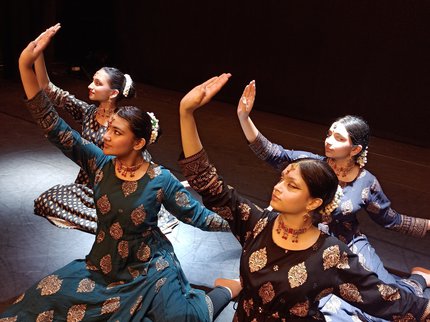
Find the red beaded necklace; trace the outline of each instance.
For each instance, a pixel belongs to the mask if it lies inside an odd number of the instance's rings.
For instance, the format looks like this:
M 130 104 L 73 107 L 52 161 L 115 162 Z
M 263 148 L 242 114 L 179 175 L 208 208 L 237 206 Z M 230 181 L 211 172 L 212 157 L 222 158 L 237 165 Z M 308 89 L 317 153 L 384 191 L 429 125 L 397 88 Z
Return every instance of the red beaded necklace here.
M 312 225 L 312 222 L 309 226 L 298 229 L 294 229 L 286 226 L 284 222 L 280 216 L 278 218 L 278 226 L 275 231 L 279 234 L 283 233 L 281 237 L 285 240 L 289 239 L 288 238 L 288 235 L 292 235 L 292 240 L 290 240 L 294 243 L 298 243 L 298 235 L 302 234 L 308 230 Z
M 144 164 L 145 160 L 143 160 L 139 163 L 135 165 L 131 166 L 126 166 L 121 163 L 118 159 L 115 159 L 116 163 L 116 166 L 118 171 L 122 176 L 127 177 L 127 174 L 130 173 L 130 177 L 134 177 L 135 176 L 135 172 Z

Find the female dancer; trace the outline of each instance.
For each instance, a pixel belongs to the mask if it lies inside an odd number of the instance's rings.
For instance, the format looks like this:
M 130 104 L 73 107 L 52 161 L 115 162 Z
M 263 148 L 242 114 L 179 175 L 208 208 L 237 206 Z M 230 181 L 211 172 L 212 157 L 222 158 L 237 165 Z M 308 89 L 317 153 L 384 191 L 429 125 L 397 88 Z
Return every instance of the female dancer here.
M 241 195 L 218 175 L 216 168 L 211 164 L 204 150 L 199 137 L 193 114 L 196 109 L 207 103 L 210 99 L 228 80 L 230 74 L 221 74 L 194 88 L 181 100 L 180 109 L 181 135 L 185 159 L 181 161 L 183 172 L 191 186 L 202 195 L 204 204 L 221 215 L 229 222 L 231 228 L 243 247 L 240 269 L 243 290 L 239 300 L 235 321 L 296 321 L 325 320 L 318 308 L 319 299 L 328 294 L 333 293 L 371 314 L 394 321 L 418 320 L 423 322 L 430 318 L 430 304 L 428 299 L 418 297 L 393 285 L 385 284 L 372 273 L 364 268 L 357 257 L 343 242 L 322 232 L 314 225 L 323 212 L 327 218 L 330 210 L 340 198 L 335 196 L 338 185 L 338 180 L 332 168 L 324 161 L 308 158 L 292 161 L 282 172 L 280 180 L 274 187 L 270 204 L 276 211 L 263 210 Z M 414 275 L 410 278 L 422 288 L 426 287 L 425 279 L 420 275 Z
M 376 177 L 364 168 L 367 161 L 367 157 L 369 134 L 369 127 L 363 119 L 355 116 L 346 116 L 338 119 L 330 126 L 325 143 L 325 157 L 308 152 L 288 150 L 267 140 L 258 130 L 249 116 L 255 100 L 256 90 L 255 81 L 251 81 L 245 88 L 237 109 L 237 113 L 241 126 L 253 152 L 261 159 L 267 162 L 276 169 L 281 170 L 292 161 L 301 157 L 311 157 L 326 161 L 333 169 L 338 177 L 343 194 L 340 204 L 333 210 L 332 215 L 325 220 L 330 232 L 348 245 L 353 252 L 359 255 L 360 260 L 367 269 L 376 273 L 381 280 L 387 283 L 396 283 L 401 287 L 412 292 L 419 292 L 419 288 L 408 280 L 404 280 L 390 274 L 386 269 L 365 235 L 361 233 L 357 216 L 360 210 L 364 209 L 375 222 L 385 228 L 416 237 L 423 237 L 430 229 L 430 220 L 421 218 L 410 217 L 399 213 L 392 209 L 390 201 L 384 193 Z M 421 268 L 413 268 L 411 273 L 419 273 L 426 277 L 427 285 L 430 286 L 430 275 L 428 270 Z M 341 308 L 345 311 L 352 309 Z
M 23 51 L 19 60 L 21 78 L 26 95 L 29 99 L 27 107 L 39 126 L 44 130 L 49 140 L 66 155 L 85 169 L 94 188 L 94 197 L 98 218 L 98 223 L 96 239 L 89 254 L 83 260 L 76 260 L 46 277 L 25 292 L 0 317 L 1 321 L 73 321 L 210 321 L 231 298 L 230 291 L 224 287 L 217 287 L 206 296 L 203 291 L 192 289 L 184 275 L 171 244 L 157 226 L 157 214 L 162 203 L 183 221 L 205 230 L 227 230 L 229 225 L 220 216 L 202 207 L 167 169 L 144 159 L 142 153 L 145 146 L 156 142 L 160 130 L 158 121 L 152 113 L 146 113 L 135 107 L 122 107 L 111 117 L 104 139 L 103 150 L 82 137 L 60 118 L 45 92 L 41 91 L 32 68 L 33 63 L 60 26 L 57 26 L 29 44 Z

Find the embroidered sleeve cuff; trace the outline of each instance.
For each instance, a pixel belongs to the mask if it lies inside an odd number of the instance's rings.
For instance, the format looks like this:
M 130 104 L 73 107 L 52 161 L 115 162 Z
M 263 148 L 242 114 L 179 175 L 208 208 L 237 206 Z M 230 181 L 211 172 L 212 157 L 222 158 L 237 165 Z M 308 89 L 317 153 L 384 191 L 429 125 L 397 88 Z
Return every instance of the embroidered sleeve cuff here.
M 424 237 L 426 234 L 428 227 L 429 223 L 429 219 L 418 218 L 402 215 L 401 216 L 401 224 L 395 227 L 394 230 L 398 231 L 402 233 L 416 237 Z
M 32 115 L 39 127 L 41 127 L 45 132 L 49 132 L 56 124 L 59 118 L 58 114 L 53 107 L 51 102 L 45 92 L 41 90 L 32 98 L 28 100 L 25 100 L 26 106 L 29 111 Z
M 257 155 L 257 157 L 263 160 L 267 158 L 269 150 L 269 146 L 271 145 L 270 141 L 259 132 L 256 139 L 251 143 L 250 142 L 249 146 L 253 152 Z

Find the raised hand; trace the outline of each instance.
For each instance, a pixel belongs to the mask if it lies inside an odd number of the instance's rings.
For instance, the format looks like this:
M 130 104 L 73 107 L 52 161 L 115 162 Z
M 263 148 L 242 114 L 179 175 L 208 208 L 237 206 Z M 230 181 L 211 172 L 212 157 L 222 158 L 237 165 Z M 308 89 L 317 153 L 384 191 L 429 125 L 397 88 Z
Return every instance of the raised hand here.
M 28 45 L 22 52 L 19 59 L 19 64 L 22 66 L 32 66 L 38 57 L 45 49 L 49 43 L 52 38 L 57 32 L 61 27 L 60 23 L 59 23 L 47 29 L 38 36 L 35 40 L 31 41 Z
M 239 120 L 244 120 L 248 118 L 251 111 L 252 110 L 255 99 L 256 93 L 256 85 L 255 80 L 252 80 L 245 88 L 241 97 L 239 101 L 237 109 L 237 113 Z
M 214 77 L 195 87 L 183 97 L 180 103 L 180 112 L 192 112 L 198 108 L 208 103 L 219 91 L 226 83 L 231 76 L 231 73 L 224 73 L 219 76 Z

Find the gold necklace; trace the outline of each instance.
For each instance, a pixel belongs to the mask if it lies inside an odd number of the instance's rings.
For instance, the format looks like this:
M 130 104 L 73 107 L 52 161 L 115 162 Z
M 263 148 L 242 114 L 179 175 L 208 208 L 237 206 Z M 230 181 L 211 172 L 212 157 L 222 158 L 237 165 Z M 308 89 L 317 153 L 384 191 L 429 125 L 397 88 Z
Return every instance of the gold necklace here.
M 331 167 L 337 176 L 340 177 L 345 178 L 351 171 L 354 167 L 355 166 L 355 162 L 351 159 L 349 163 L 346 167 L 339 167 L 336 163 L 334 159 L 330 158 L 328 158 L 328 163 Z
M 286 240 L 288 239 L 288 235 L 292 235 L 292 240 L 290 240 L 294 243 L 298 243 L 298 235 L 305 233 L 312 225 L 312 222 L 309 226 L 298 229 L 294 229 L 287 226 L 285 224 L 281 217 L 279 215 L 278 220 L 278 225 L 275 231 L 279 234 L 283 233 L 282 234 L 282 239 Z
M 123 165 L 118 159 L 115 159 L 116 163 L 115 165 L 116 165 L 117 170 L 122 176 L 127 177 L 127 175 L 128 173 L 130 177 L 134 177 L 135 176 L 135 172 L 144 164 L 145 160 L 142 159 L 142 161 L 136 165 L 128 166 Z

